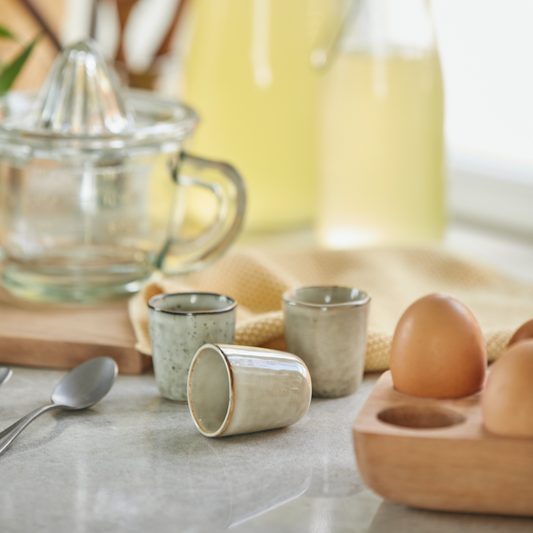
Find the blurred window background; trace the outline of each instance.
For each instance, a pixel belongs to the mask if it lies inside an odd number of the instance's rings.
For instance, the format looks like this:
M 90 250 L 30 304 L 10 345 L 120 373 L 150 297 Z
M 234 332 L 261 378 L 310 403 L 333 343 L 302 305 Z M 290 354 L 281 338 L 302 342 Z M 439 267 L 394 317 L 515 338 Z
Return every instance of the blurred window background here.
M 529 0 L 515 0 L 508 2 L 497 0 L 432 0 L 433 11 L 435 18 L 444 78 L 446 101 L 446 132 L 449 186 L 452 214 L 460 219 L 529 237 L 533 235 L 533 61 L 533 33 L 530 28 L 533 17 L 533 3 Z
M 445 91 L 445 123 L 449 208 L 452 219 L 524 238 L 533 236 L 533 149 L 533 33 L 530 28 L 533 17 L 533 2 L 529 0 L 431 0 L 442 67 Z M 135 6 L 123 37 L 123 54 L 133 74 L 145 72 L 154 66 L 153 55 L 161 51 L 162 42 L 166 36 L 169 43 L 161 55 L 156 89 L 175 95 L 179 93 L 179 65 L 174 53 L 177 35 L 167 36 L 180 0 L 140 0 Z M 63 45 L 87 36 L 91 31 L 93 0 L 32 0 L 33 4 Z M 99 0 L 95 36 L 110 57 L 116 57 L 120 46 L 118 10 L 114 1 Z M 42 39 L 14 88 L 39 87 L 58 49 L 49 39 Z M 39 25 L 21 0 L 1 0 L 0 23 L 30 40 L 39 30 Z M 0 55 L 9 56 L 14 45 L 0 40 Z M 182 26 L 181 37 L 188 29 Z

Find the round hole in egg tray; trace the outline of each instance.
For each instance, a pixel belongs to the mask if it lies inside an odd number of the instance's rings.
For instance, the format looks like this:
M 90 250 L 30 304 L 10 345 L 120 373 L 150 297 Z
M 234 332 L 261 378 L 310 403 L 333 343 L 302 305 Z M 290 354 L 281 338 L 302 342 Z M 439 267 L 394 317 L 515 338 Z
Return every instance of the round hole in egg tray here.
M 463 422 L 467 419 L 462 415 L 450 409 L 440 407 L 430 406 L 405 405 L 386 408 L 378 413 L 377 418 L 382 422 L 396 426 L 413 429 L 435 429 L 453 426 Z

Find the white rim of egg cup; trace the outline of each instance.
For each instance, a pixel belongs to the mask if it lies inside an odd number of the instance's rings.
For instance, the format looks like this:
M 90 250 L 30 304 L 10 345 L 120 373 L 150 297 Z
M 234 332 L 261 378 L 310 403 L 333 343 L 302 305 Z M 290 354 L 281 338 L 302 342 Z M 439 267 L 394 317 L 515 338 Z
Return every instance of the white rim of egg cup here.
M 295 306 L 326 309 L 333 308 L 362 306 L 368 304 L 371 300 L 371 296 L 365 291 L 359 288 L 335 285 L 311 285 L 296 287 L 288 290 L 283 293 L 282 298 L 283 302 L 289 305 Z M 335 302 L 312 302 L 308 297 L 306 298 L 303 293 L 308 292 L 313 292 L 322 294 L 333 291 L 345 294 L 350 293 L 350 297 L 341 298 Z M 355 290 L 360 298 L 353 298 Z
M 229 312 L 236 308 L 237 302 L 232 298 L 222 294 L 207 292 L 194 292 L 161 293 L 150 298 L 147 303 L 148 308 L 159 313 L 175 315 L 205 315 L 221 314 Z M 167 301 L 191 299 L 195 297 L 203 297 L 212 300 L 212 302 L 226 304 L 221 307 L 213 305 L 209 308 L 199 310 L 193 309 L 185 309 L 181 310 L 175 309 L 167 309 L 161 306 Z M 183 304 L 192 303 L 185 301 Z
M 216 437 L 221 435 L 229 425 L 234 407 L 234 393 L 233 389 L 234 382 L 228 359 L 220 347 L 214 344 L 206 344 L 197 351 L 193 358 L 189 372 L 187 383 L 187 396 L 189 408 L 194 422 L 197 428 L 204 436 L 211 437 Z M 209 350 L 216 352 L 221 358 L 224 364 L 226 370 L 225 374 L 221 373 L 220 375 L 226 377 L 229 391 L 228 400 L 228 404 L 225 416 L 218 428 L 214 430 L 205 429 L 200 422 L 201 418 L 197 416 L 202 414 L 195 408 L 193 398 L 193 389 L 192 385 L 194 370 L 203 353 Z M 209 411 L 210 404 L 207 408 Z M 202 409 L 206 408 L 202 405 Z

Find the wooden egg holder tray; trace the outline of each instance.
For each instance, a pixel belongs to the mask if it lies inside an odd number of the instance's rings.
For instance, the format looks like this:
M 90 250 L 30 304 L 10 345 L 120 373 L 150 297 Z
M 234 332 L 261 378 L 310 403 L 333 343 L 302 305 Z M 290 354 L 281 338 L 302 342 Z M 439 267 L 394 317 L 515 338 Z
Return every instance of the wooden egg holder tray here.
M 397 503 L 425 509 L 446 511 L 533 516 L 533 439 L 501 437 L 490 433 L 482 426 L 481 393 L 455 400 L 441 400 L 420 398 L 406 395 L 395 391 L 389 370 L 381 376 L 353 426 L 354 443 L 359 470 L 366 485 L 380 496 Z

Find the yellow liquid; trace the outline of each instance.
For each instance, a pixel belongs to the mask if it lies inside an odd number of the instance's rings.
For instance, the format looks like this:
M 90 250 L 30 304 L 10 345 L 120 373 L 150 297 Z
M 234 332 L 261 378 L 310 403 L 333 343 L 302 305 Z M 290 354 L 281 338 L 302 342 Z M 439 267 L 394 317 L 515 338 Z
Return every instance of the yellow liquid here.
M 233 164 L 243 176 L 247 189 L 248 201 L 245 228 L 256 231 L 278 230 L 311 224 L 315 213 L 317 169 L 316 151 L 318 87 L 319 76 L 310 65 L 309 58 L 312 45 L 320 29 L 322 0 L 193 0 L 192 35 L 184 66 L 184 93 L 181 97 L 199 113 L 202 121 L 191 141 L 191 150 L 201 156 L 223 160 Z
M 404 243 L 441 239 L 445 226 L 443 171 L 443 104 L 442 85 L 438 55 L 432 54 L 416 58 L 391 57 L 379 59 L 363 54 L 340 54 L 325 78 L 321 114 L 321 172 L 318 232 L 319 243 L 328 247 L 340 248 L 381 243 Z

